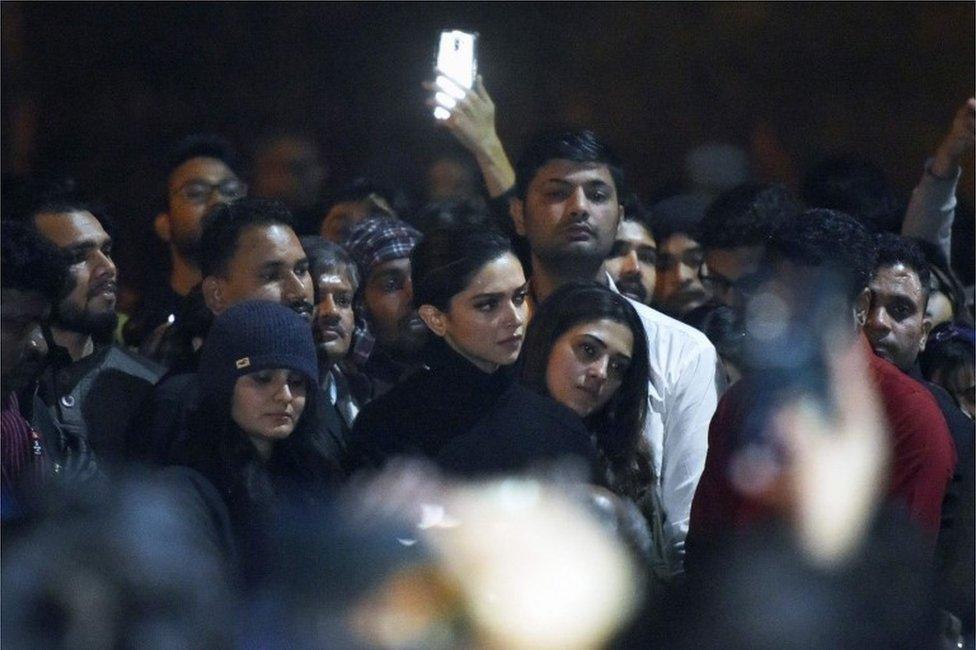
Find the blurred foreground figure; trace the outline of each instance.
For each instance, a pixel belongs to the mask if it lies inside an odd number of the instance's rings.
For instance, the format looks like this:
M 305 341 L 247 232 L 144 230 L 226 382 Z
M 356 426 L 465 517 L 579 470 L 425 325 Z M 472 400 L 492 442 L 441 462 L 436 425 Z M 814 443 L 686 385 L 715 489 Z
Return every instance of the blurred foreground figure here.
M 441 481 L 428 465 L 393 465 L 372 480 L 348 489 L 327 519 L 316 515 L 292 520 L 282 530 L 280 571 L 257 611 L 263 613 L 262 635 L 274 644 L 301 647 L 455 648 L 466 647 L 546 648 L 602 648 L 639 605 L 643 584 L 632 554 L 611 526 L 591 514 L 590 496 L 544 481 L 514 477 L 490 482 L 457 484 Z
M 30 528 L 4 529 L 2 581 L 3 598 L 2 623 L 5 648 L 230 648 L 232 612 L 237 604 L 225 571 L 182 508 L 182 497 L 157 479 L 129 476 L 117 483 L 112 490 L 49 490 L 48 495 L 55 513 Z
M 868 281 L 875 257 L 872 239 L 863 225 L 844 214 L 825 210 L 811 210 L 777 231 L 765 263 L 766 284 L 756 285 L 746 312 L 751 314 L 753 338 L 769 338 L 768 350 L 754 349 L 746 376 L 722 398 L 710 428 L 708 460 L 692 508 L 692 536 L 696 543 L 713 542 L 730 532 L 741 530 L 783 515 L 793 503 L 792 496 L 777 491 L 784 461 L 776 443 L 767 441 L 776 404 L 768 402 L 780 383 L 807 381 L 818 386 L 816 359 L 818 354 L 847 352 L 848 345 L 866 351 L 869 343 L 860 335 L 870 304 Z M 889 502 L 909 518 L 934 542 L 939 526 L 942 501 L 957 458 L 944 418 L 930 393 L 891 364 L 869 353 L 867 375 L 880 396 L 889 428 L 884 452 L 891 457 L 890 469 L 875 487 L 886 492 Z M 812 323 L 797 330 L 795 341 L 783 341 L 779 349 L 771 346 L 791 331 L 783 320 L 791 304 L 800 307 L 819 292 L 819 283 L 834 277 L 838 287 L 836 303 L 820 312 L 802 315 Z M 773 374 L 774 352 L 783 355 L 782 363 L 808 355 L 810 361 L 781 376 Z M 856 477 L 830 478 L 838 490 Z M 829 342 L 835 320 L 837 341 Z M 848 342 L 857 331 L 856 341 Z

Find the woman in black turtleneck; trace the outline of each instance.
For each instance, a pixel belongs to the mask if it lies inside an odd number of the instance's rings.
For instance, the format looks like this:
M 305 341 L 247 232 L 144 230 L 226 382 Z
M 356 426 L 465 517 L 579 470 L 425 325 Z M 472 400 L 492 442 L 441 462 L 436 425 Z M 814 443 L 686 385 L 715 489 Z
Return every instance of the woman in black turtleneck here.
M 357 467 L 379 467 L 394 456 L 418 456 L 433 460 L 446 471 L 467 476 L 525 469 L 537 462 L 575 455 L 592 467 L 596 453 L 582 420 L 566 407 L 521 385 L 512 369 L 521 349 L 527 317 L 527 284 L 523 270 L 508 241 L 499 234 L 479 228 L 442 228 L 429 233 L 411 254 L 413 294 L 418 313 L 435 336 L 427 350 L 426 367 L 362 409 L 351 436 L 351 455 Z

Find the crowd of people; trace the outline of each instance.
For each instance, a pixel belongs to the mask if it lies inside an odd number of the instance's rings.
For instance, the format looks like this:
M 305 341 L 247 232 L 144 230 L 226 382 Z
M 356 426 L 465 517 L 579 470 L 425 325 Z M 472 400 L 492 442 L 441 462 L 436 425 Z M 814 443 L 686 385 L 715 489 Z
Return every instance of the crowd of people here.
M 899 202 L 878 168 L 861 159 L 831 158 L 809 170 L 801 189 L 751 180 L 722 149 L 697 153 L 734 167 L 717 183 L 670 187 L 648 201 L 631 191 L 633 174 L 594 132 L 569 128 L 544 131 L 523 144 L 513 166 L 495 130 L 495 107 L 480 78 L 469 91 L 441 79 L 426 86 L 468 160 L 447 156 L 431 165 L 426 200 L 417 205 L 366 176 L 331 189 L 316 147 L 296 135 L 269 138 L 248 167 L 218 135 L 196 134 L 179 141 L 164 162 L 153 230 L 169 250 L 170 274 L 123 305 L 108 211 L 64 178 L 5 177 L 2 234 L 2 407 L 3 635 L 15 647 L 237 646 L 418 647 L 956 647 L 974 640 L 974 350 L 972 274 L 960 279 L 952 234 L 962 159 L 973 150 L 976 98 L 965 102 L 925 167 L 907 205 Z

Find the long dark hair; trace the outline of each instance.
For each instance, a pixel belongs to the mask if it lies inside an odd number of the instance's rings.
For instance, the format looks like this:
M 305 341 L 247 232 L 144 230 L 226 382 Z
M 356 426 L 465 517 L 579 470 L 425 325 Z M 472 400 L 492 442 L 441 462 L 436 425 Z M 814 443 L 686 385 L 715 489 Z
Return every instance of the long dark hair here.
M 549 359 L 555 342 L 567 331 L 579 324 L 605 319 L 620 323 L 630 329 L 634 340 L 631 362 L 619 388 L 601 410 L 586 417 L 584 421 L 596 438 L 598 451 L 604 465 L 608 486 L 617 493 L 638 500 L 653 483 L 653 469 L 649 448 L 643 436 L 643 428 L 647 412 L 649 371 L 648 346 L 643 324 L 634 308 L 625 298 L 594 282 L 571 282 L 558 289 L 538 307 L 529 324 L 523 349 L 521 375 L 524 384 L 545 395 L 550 395 L 546 380 Z
M 260 458 L 256 449 L 231 416 L 232 404 L 203 399 L 187 415 L 187 438 L 177 454 L 177 461 L 199 471 L 212 481 L 224 498 L 236 527 L 255 523 L 255 517 L 267 517 L 275 511 L 278 497 L 285 491 L 287 497 L 313 501 L 338 481 L 339 469 L 315 444 L 316 398 L 314 385 L 309 382 L 304 410 L 290 436 L 275 442 L 271 457 L 266 461 Z

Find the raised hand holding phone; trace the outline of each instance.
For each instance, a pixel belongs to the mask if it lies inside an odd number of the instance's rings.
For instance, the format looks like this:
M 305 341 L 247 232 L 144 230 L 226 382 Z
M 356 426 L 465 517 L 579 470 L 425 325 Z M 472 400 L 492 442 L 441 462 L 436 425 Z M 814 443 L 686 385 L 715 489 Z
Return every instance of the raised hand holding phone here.
M 477 67 L 476 50 L 477 34 L 454 30 L 441 31 L 435 71 L 436 76 L 435 83 L 439 89 L 435 96 L 439 102 L 434 111 L 435 118 L 444 120 L 449 118 L 457 100 L 464 98 L 464 90 L 473 88 Z
M 514 185 L 515 173 L 498 136 L 495 125 L 495 105 L 484 86 L 481 76 L 476 74 L 476 64 L 472 40 L 471 59 L 469 63 L 463 41 L 458 43 L 445 36 L 464 32 L 442 31 L 434 82 L 424 82 L 423 87 L 432 94 L 425 103 L 433 109 L 439 124 L 451 132 L 458 142 L 474 155 L 483 175 L 489 195 L 494 198 L 502 195 Z M 456 43 L 459 50 L 453 50 Z M 442 58 L 445 67 L 441 66 Z

